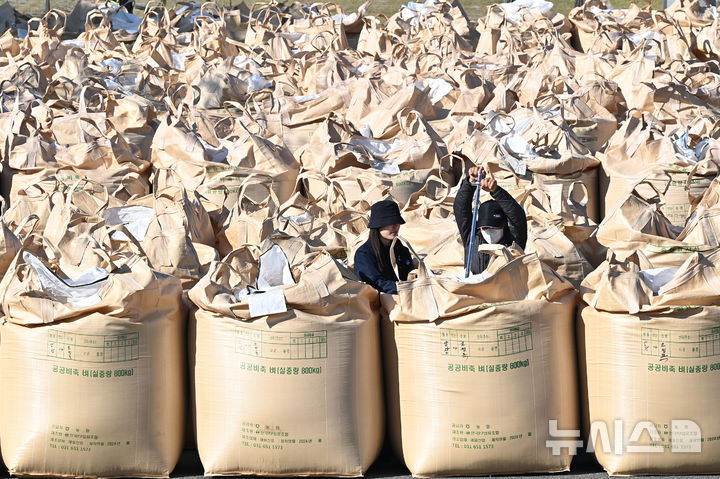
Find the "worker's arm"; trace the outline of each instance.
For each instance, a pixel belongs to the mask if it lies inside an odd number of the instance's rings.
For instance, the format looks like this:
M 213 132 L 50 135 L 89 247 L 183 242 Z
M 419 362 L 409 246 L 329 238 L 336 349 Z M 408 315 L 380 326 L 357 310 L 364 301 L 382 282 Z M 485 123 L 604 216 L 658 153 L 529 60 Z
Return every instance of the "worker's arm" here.
M 527 222 L 526 215 L 521 205 L 505 190 L 498 186 L 495 192 L 491 193 L 491 195 L 501 208 L 507 217 L 508 227 L 516 242 L 524 249 L 527 241 Z
M 474 198 L 475 188 L 466 178 L 462 180 L 460 187 L 456 195 L 453 206 L 455 220 L 462 238 L 463 244 L 467 244 L 471 232 L 472 222 L 473 207 L 472 203 Z

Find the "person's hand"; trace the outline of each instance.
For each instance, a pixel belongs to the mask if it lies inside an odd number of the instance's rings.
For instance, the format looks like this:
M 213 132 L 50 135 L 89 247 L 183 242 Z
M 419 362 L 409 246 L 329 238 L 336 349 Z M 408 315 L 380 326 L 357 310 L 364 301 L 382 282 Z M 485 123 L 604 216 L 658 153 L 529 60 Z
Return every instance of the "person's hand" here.
M 492 194 L 496 192 L 498 188 L 497 181 L 493 178 L 489 176 L 485 176 L 483 173 L 483 177 L 480 183 L 480 188 Z
M 481 189 L 485 190 L 492 194 L 497 191 L 497 183 L 495 179 L 487 175 L 484 168 L 475 166 L 470 168 L 468 172 L 469 179 L 471 183 L 477 183 L 479 173 L 482 177 L 480 184 Z

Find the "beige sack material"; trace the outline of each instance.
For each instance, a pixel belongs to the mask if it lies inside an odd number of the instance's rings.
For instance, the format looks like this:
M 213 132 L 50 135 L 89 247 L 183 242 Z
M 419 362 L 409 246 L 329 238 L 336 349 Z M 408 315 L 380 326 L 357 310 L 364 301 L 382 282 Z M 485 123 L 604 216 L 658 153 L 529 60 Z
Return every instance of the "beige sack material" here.
M 572 457 L 565 448 L 555 455 L 545 442 L 563 438 L 550 436 L 549 421 L 556 420 L 559 429 L 578 429 L 578 423 L 573 316 L 575 302 L 571 285 L 558 277 L 533 254 L 513 258 L 507 249 L 499 249 L 488 269 L 489 277 L 478 283 L 463 283 L 456 279 L 427 276 L 422 265 L 417 279 L 398 283 L 398 295 L 382 295 L 383 336 L 389 414 L 393 445 L 414 476 L 425 477 L 568 470 Z
M 226 256 L 236 249 L 248 244 L 259 245 L 273 231 L 273 218 L 278 209 L 278 201 L 272 189 L 269 185 L 261 183 L 254 184 L 246 183 L 239 194 L 237 203 L 230 208 L 223 219 L 216 237 L 220 257 Z M 249 196 L 245 194 L 245 186 L 253 186 L 266 187 L 267 195 L 259 201 L 254 200 Z
M 21 241 L 17 236 L 22 228 L 17 226 L 13 231 L 6 220 L 0 220 L 0 274 L 4 274 L 18 252 L 22 247 Z M 5 205 L 4 201 L 0 199 L 0 212 L 5 213 Z M 35 221 L 35 218 L 25 220 L 27 222 L 31 220 Z M 19 226 L 22 226 L 26 223 L 23 223 Z
M 403 211 L 403 216 L 408 217 L 407 224 L 403 226 L 403 236 L 413 238 L 413 244 L 427 267 L 433 270 L 441 271 L 445 274 L 459 274 L 464 271 L 465 261 L 463 243 L 452 210 L 443 205 L 432 209 L 427 216 L 420 214 L 418 210 L 408 213 Z
M 30 230 L 39 227 L 44 228 L 53 204 L 52 199 L 52 195 L 41 191 L 34 191 L 32 196 L 25 193 L 27 192 L 22 190 L 12 208 L 8 208 L 3 215 L 3 221 L 14 231 L 19 235 L 30 232 Z M 33 215 L 33 221 L 29 223 L 28 219 Z M 21 229 L 19 225 L 23 225 Z
M 591 98 L 584 101 L 580 94 L 588 95 L 592 88 L 600 83 L 589 86 L 584 86 L 582 92 L 577 96 L 573 97 L 569 100 L 571 114 L 566 119 L 572 131 L 581 142 L 585 146 L 593 153 L 600 151 L 610 137 L 614 134 L 617 129 L 617 120 L 614 115 Z
M 550 199 L 553 212 L 557 213 L 563 209 L 562 202 L 568 204 L 578 218 L 578 222 L 582 222 L 583 216 L 586 223 L 588 219 L 596 223 L 600 221 L 599 211 L 600 207 L 600 201 L 598 189 L 598 168 L 594 167 L 577 173 L 566 175 L 550 175 L 537 173 L 533 175 L 533 185 L 538 189 L 546 193 Z
M 537 251 L 541 258 L 563 276 L 569 279 L 577 287 L 587 273 L 605 260 L 607 248 L 598 243 L 596 236 L 598 226 L 588 216 L 585 200 L 587 191 L 582 183 L 575 183 L 568 191 L 567 195 L 560 202 L 550 193 L 541 189 L 529 189 L 526 195 L 518 199 L 525 210 L 528 221 L 528 245 L 525 252 Z M 577 273 L 572 278 L 565 273 L 571 271 Z M 535 242 L 536 238 L 540 239 L 540 243 Z M 566 267 L 565 272 L 559 270 Z
M 714 252 L 710 254 L 696 253 L 677 269 L 646 269 L 650 266 L 639 261 L 606 262 L 583 283 L 583 304 L 578 320 L 579 334 L 584 345 L 582 368 L 586 370 L 589 420 L 595 429 L 593 436 L 595 456 L 610 475 L 651 474 L 704 474 L 720 472 L 720 422 L 715 411 L 720 381 L 720 352 L 718 292 L 720 288 L 717 278 L 720 253 Z M 609 435 L 603 439 L 603 430 Z
M 496 179 L 497 183 L 517 199 L 531 185 L 547 193 L 553 201 L 553 209 L 558 211 L 562 202 L 575 204 L 575 209 L 583 208 L 585 217 L 597 222 L 599 205 L 597 179 L 599 162 L 579 141 L 569 130 L 541 117 L 537 112 L 518 110 L 513 115 L 495 114 L 490 117 L 484 131 L 468 128 L 459 135 L 455 134 L 448 139 L 449 150 L 459 151 L 477 165 L 482 164 L 489 175 Z
M 566 279 L 577 288 L 583 280 L 593 269 L 591 264 L 581 251 L 564 233 L 557 225 L 543 223 L 531 220 L 528 225 L 528 240 L 526 252 L 531 253 L 536 253 L 540 259 L 551 267 L 560 275 Z
M 367 230 L 368 221 L 367 214 L 349 209 L 331 216 L 306 214 L 300 216 L 292 215 L 279 215 L 276 221 L 276 231 L 280 231 L 305 240 L 310 248 L 315 251 L 324 251 L 336 258 L 347 259 L 355 241 Z
M 282 145 L 282 138 L 264 131 L 264 136 L 254 133 L 245 126 L 243 122 L 235 119 L 230 124 L 219 122 L 215 126 L 215 133 L 219 139 L 220 144 L 228 151 L 227 163 L 235 167 L 252 169 L 264 172 L 273 177 L 273 189 L 281 201 L 285 201 L 291 194 L 301 167 L 288 149 Z
M 703 139 L 690 135 L 687 139 L 688 149 L 684 150 L 679 146 L 681 139 L 664 133 L 649 125 L 645 125 L 642 118 L 630 117 L 611 139 L 606 152 L 601 156 L 603 173 L 600 177 L 600 196 L 605 199 L 601 204 L 602 216 L 607 215 L 634 190 L 648 200 L 656 198 L 662 203 L 662 211 L 672 224 L 680 226 L 684 224 L 689 212 L 692 201 L 703 194 L 720 169 L 720 153 L 717 140 L 709 139 L 706 147 L 698 154 L 700 150 L 693 151 Z
M 683 225 L 689 213 L 691 201 L 688 197 L 688 193 L 696 195 L 702 194 L 703 190 L 708 187 L 713 178 L 709 176 L 701 176 L 690 179 L 689 175 L 690 169 L 670 169 L 646 174 L 653 177 L 644 179 L 630 178 L 612 174 L 609 184 L 601 181 L 601 195 L 604 191 L 605 202 L 604 206 L 605 214 L 609 214 L 616 205 L 616 201 L 635 189 L 650 197 L 660 194 L 662 198 L 662 210 L 674 225 Z M 603 184 L 608 184 L 607 188 Z
M 115 129 L 95 119 L 91 118 L 83 104 L 83 113 L 71 115 L 53 121 L 53 134 L 58 140 L 54 143 L 49 143 L 45 137 L 35 134 L 24 137 L 18 134 L 13 139 L 19 144 L 13 147 L 8 163 L 9 168 L 7 172 L 3 172 L 3 188 L 9 196 L 11 204 L 17 199 L 19 191 L 36 184 L 60 181 L 66 189 L 78 179 L 85 179 L 105 185 L 114 195 L 127 200 L 134 195 L 143 195 L 149 192 L 148 176 L 150 163 L 140 158 L 133 152 L 132 148 Z
M 336 14 L 342 16 L 343 12 L 339 5 L 331 3 L 317 5 L 318 11 L 311 17 L 296 19 L 291 23 L 283 25 L 283 31 L 286 32 L 305 35 L 307 39 L 305 42 L 300 41 L 295 43 L 294 47 L 307 51 L 312 51 L 328 49 L 342 51 L 348 49 L 348 41 L 346 35 L 345 27 L 343 22 L 336 23 L 334 17 Z
M 388 174 L 372 169 L 363 169 L 355 167 L 350 167 L 333 174 L 329 178 L 339 183 L 344 192 L 348 203 L 358 208 L 357 202 L 367 202 L 367 210 L 374 202 L 384 199 L 385 195 L 389 195 L 402 206 L 408 203 L 413 195 L 429 185 L 433 192 L 438 182 L 434 181 L 438 176 L 442 177 L 444 182 L 452 184 L 456 182 L 454 174 L 444 165 L 435 168 L 402 170 L 396 174 Z
M 230 209 L 236 204 L 240 193 L 244 192 L 252 196 L 255 190 L 262 198 L 266 192 L 265 186 L 245 187 L 246 182 L 253 178 L 253 182 L 270 184 L 281 202 L 287 200 L 291 195 L 299 167 L 288 151 L 259 136 L 235 124 L 230 125 L 238 129 L 223 132 L 222 141 L 215 137 L 216 132 L 206 132 L 205 139 L 190 127 L 190 123 L 181 121 L 182 106 L 175 117 L 170 116 L 158 128 L 153 139 L 152 161 L 153 165 L 153 182 L 155 189 L 171 186 L 181 186 L 190 191 L 196 191 L 207 200 L 206 208 L 211 215 L 215 227 L 219 227 L 221 211 L 223 207 Z M 213 141 L 214 145 L 207 142 Z
M 86 278 L 73 287 L 49 271 L 39 259 L 26 253 L 19 255 L 3 283 L 3 306 L 5 317 L 0 329 L 2 344 L 0 351 L 0 434 L 3 459 L 11 474 L 82 477 L 168 477 L 178 461 L 181 451 L 185 413 L 184 386 L 184 326 L 181 314 L 181 287 L 178 279 L 155 273 L 138 256 L 123 260 L 124 268 L 109 273 L 102 271 L 104 279 Z
M 10 210 L 8 217 L 19 231 L 31 227 L 33 232 L 42 235 L 61 252 L 60 264 L 67 274 L 79 273 L 96 264 L 94 256 L 87 253 L 102 243 L 109 249 L 118 250 L 123 243 L 138 243 L 134 246 L 145 256 L 150 266 L 157 271 L 174 276 L 181 280 L 185 291 L 189 290 L 205 272 L 209 262 L 218 258 L 214 250 L 215 236 L 209 217 L 197 196 L 179 188 L 167 188 L 146 196 L 125 202 L 113 197 L 104 186 L 84 181 L 77 182 L 65 192 L 56 192 L 49 196 L 30 188 L 27 193 L 36 193 L 35 197 L 29 195 L 20 208 Z M 27 212 L 34 216 L 35 222 L 28 221 L 21 227 L 22 221 L 18 221 L 18 213 Z M 45 219 L 42 209 L 50 210 Z M 106 231 L 106 226 L 110 228 L 111 232 Z
M 460 256 L 460 264 L 464 264 L 463 258 L 464 254 L 462 244 L 453 211 L 453 198 L 448 198 L 449 190 L 444 191 L 439 197 L 433 197 L 428 190 L 438 192 L 441 186 L 438 177 L 433 177 L 426 185 L 402 210 L 402 216 L 406 222 L 401 229 L 403 238 L 409 238 L 414 249 L 419 252 L 422 257 L 424 253 L 432 257 L 431 262 L 425 261 L 425 265 L 429 268 L 438 268 L 443 269 L 454 266 L 459 252 Z M 427 260 L 429 256 L 423 256 Z
M 214 232 L 208 215 L 202 207 L 198 197 L 181 188 L 166 188 L 151 195 L 134 199 L 120 206 L 107 208 L 100 214 L 108 225 L 124 225 L 140 244 L 150 264 L 157 271 L 171 275 L 181 280 L 184 291 L 190 290 L 206 271 L 204 267 L 211 263 L 203 258 L 209 254 L 216 260 L 218 255 L 212 251 L 215 245 Z M 124 234 L 114 233 L 118 240 L 128 240 Z
M 244 288 L 256 285 L 259 264 L 249 248 L 238 249 L 222 261 L 214 264 L 210 271 L 190 292 L 190 298 L 199 307 L 190 334 L 197 338 L 191 348 L 193 385 L 195 401 L 198 450 L 206 475 L 311 475 L 362 476 L 379 453 L 384 433 L 377 302 L 377 293 L 368 285 L 358 282 L 352 273 L 326 253 L 298 254 L 298 249 L 308 251 L 301 240 L 286 237 L 282 247 L 272 245 L 260 259 L 261 271 L 266 271 L 263 261 L 288 256 L 294 272 L 286 271 L 284 286 L 253 294 L 241 294 Z
M 601 12 L 609 7 L 605 2 L 597 0 L 592 0 L 584 3 L 582 6 L 572 9 L 568 16 L 568 20 L 572 23 L 573 44 L 579 51 L 583 52 L 594 51 L 592 52 L 600 51 L 600 45 L 599 37 L 609 37 L 608 33 L 605 29 L 611 29 L 613 22 L 607 22 Z M 614 11 L 615 17 L 612 17 L 615 23 L 625 26 L 631 26 L 634 19 L 638 18 L 638 13 L 639 7 L 633 5 L 633 11 Z
M 673 225 L 662 213 L 658 205 L 649 203 L 635 195 L 631 195 L 597 226 L 597 241 L 617 254 L 620 260 L 631 256 L 638 250 L 656 267 L 677 267 L 697 252 L 708 253 L 720 247 L 720 208 L 699 208 L 688 222 L 684 229 Z

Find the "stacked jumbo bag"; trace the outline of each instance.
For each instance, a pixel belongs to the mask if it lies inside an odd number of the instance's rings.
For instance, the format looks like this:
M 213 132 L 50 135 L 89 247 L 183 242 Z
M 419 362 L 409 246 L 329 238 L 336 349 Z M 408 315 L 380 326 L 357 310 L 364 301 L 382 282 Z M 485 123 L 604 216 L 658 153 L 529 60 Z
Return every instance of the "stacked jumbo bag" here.
M 265 244 L 261 255 L 255 246 L 236 249 L 222 260 L 213 263 L 208 274 L 190 291 L 190 298 L 198 307 L 192 326 L 191 377 L 193 391 L 198 450 L 206 475 L 231 475 L 244 474 L 362 476 L 379 453 L 384 435 L 377 294 L 371 287 L 358 281 L 352 272 L 324 251 L 311 254 L 303 240 L 276 233 Z
M 625 139 L 629 103 L 668 136 L 683 136 L 680 127 L 691 126 L 684 155 L 699 139 L 716 135 L 710 107 L 700 109 L 695 98 L 712 99 L 713 63 L 692 61 L 684 73 L 675 55 L 652 47 L 653 58 L 643 58 L 637 39 L 629 39 L 618 51 L 598 40 L 598 52 L 582 53 L 568 42 L 595 19 L 605 19 L 604 5 L 574 13 L 576 29 L 547 2 L 496 5 L 474 23 L 458 4 L 440 1 L 405 6 L 389 18 L 348 15 L 323 7 L 257 3 L 249 14 L 244 42 L 224 40 L 239 37 L 228 11 L 211 4 L 190 4 L 176 10 L 152 5 L 138 21 L 132 46 L 120 42 L 127 34 L 115 8 L 87 3 L 66 22 L 57 10 L 36 21 L 24 40 L 3 36 L 0 78 L 6 79 L 0 137 L 10 147 L 2 153 L 5 194 L 13 198 L 31 182 L 45 190 L 70 187 L 78 176 L 106 186 L 113 196 L 125 200 L 170 186 L 183 187 L 202 196 L 201 204 L 210 213 L 221 257 L 245 242 L 258 243 L 274 228 L 305 237 L 315 248 L 343 258 L 353 247 L 341 237 L 362 235 L 362 216 L 376 200 L 392 196 L 408 213 L 420 211 L 423 196 L 438 198 L 457 185 L 462 175 L 452 152 L 462 152 L 520 198 L 530 189 L 546 196 L 552 214 L 563 216 L 562 226 L 538 217 L 531 227 L 531 247 L 577 285 L 602 255 L 588 250 L 604 191 L 597 186 L 598 163 L 609 139 L 613 149 Z M 646 9 L 635 9 L 627 20 L 644 35 L 666 37 L 679 52 L 684 41 L 663 16 Z M 638 96 L 627 78 L 635 71 L 641 79 L 660 77 L 658 94 L 644 84 Z M 88 14 L 84 33 L 74 41 L 63 40 L 65 32 L 82 28 L 82 11 Z M 361 32 L 356 50 L 347 39 L 349 25 Z M 438 245 L 426 240 L 420 249 L 436 255 Z M 563 217 L 568 200 L 582 207 Z M 692 181 L 708 172 L 701 164 Z M 691 5 L 680 8 L 685 14 L 701 7 Z M 691 193 L 698 194 L 707 182 L 703 180 Z M 589 31 L 606 29 L 600 21 Z M 324 199 L 321 182 L 329 183 Z M 452 225 L 452 214 L 440 217 Z
M 654 473 L 714 472 L 720 469 L 713 446 L 717 421 L 705 412 L 715 389 L 713 358 L 720 353 L 716 314 L 718 243 L 719 185 L 716 178 L 702 196 L 695 200 L 684 228 L 675 227 L 660 211 L 659 205 L 649 203 L 634 193 L 627 198 L 600 225 L 596 239 L 609 248 L 608 259 L 586 278 L 580 287 L 583 301 L 579 306 L 578 331 L 584 437 L 605 469 L 614 474 Z M 688 393 L 693 397 L 692 405 L 687 402 Z
M 720 471 L 719 452 L 720 421 L 715 413 L 715 404 L 720 383 L 720 310 L 718 301 L 720 254 L 717 249 L 710 252 L 693 252 L 680 266 L 657 268 L 639 253 L 621 263 L 613 256 L 585 279 L 582 288 L 582 300 L 578 317 L 582 364 L 586 378 L 590 450 L 594 450 L 598 461 L 611 475 L 648 474 L 716 473 Z
M 533 254 L 515 256 L 503 247 L 485 247 L 494 257 L 485 273 L 463 279 L 430 275 L 421 262 L 417 278 L 398 283 L 398 296 L 382 294 L 383 337 L 389 420 L 394 448 L 414 476 L 424 477 L 569 470 L 572 454 L 568 449 L 547 447 L 552 441 L 569 441 L 567 430 L 576 430 L 579 424 L 573 323 L 576 295 L 571 285 L 557 275 Z
M 0 362 L 0 431 L 3 459 L 12 474 L 89 477 L 168 477 L 181 453 L 185 409 L 184 388 L 184 317 L 181 304 L 182 289 L 179 279 L 152 270 L 133 244 L 111 240 L 114 229 L 104 226 L 100 217 L 70 224 L 66 238 L 80 255 L 70 258 L 46 238 L 26 239 L 26 245 L 15 257 L 2 281 L 2 311 Z M 86 224 L 91 225 L 91 233 L 80 234 Z
M 632 5 L 622 11 L 593 0 L 563 16 L 542 0 L 500 3 L 472 20 L 458 3 L 441 0 L 403 5 L 392 16 L 367 16 L 367 4 L 348 16 L 337 6 L 269 2 L 229 9 L 191 2 L 175 8 L 151 4 L 139 18 L 103 1 L 82 0 L 69 17 L 55 9 L 29 23 L 0 6 L 0 193 L 8 202 L 0 233 L 0 274 L 16 259 L 0 287 L 25 280 L 42 289 L 23 253 L 30 252 L 61 278 L 85 286 L 85 272 L 101 266 L 109 276 L 97 296 L 119 281 L 142 266 L 129 261 L 138 256 L 158 282 L 177 277 L 190 327 L 191 362 L 199 446 L 206 473 L 362 475 L 376 454 L 382 432 L 377 343 L 377 295 L 349 273 L 355 250 L 367 239 L 368 209 L 381 198 L 397 200 L 407 223 L 401 229 L 433 273 L 410 278 L 395 299 L 385 296 L 387 350 L 398 359 L 386 363 L 394 441 L 415 475 L 561 470 L 568 467 L 571 452 L 561 446 L 577 439 L 571 326 L 572 290 L 548 266 L 577 288 L 608 256 L 620 265 L 611 274 L 642 261 L 643 269 L 680 268 L 688 258 L 711 257 L 718 244 L 717 144 L 720 73 L 717 10 L 696 0 L 678 0 L 665 12 Z M 453 279 L 464 267 L 463 247 L 453 213 L 453 201 L 463 174 L 477 164 L 522 203 L 529 222 L 525 253 L 498 255 L 488 272 L 468 283 Z M 72 424 L 52 422 L 63 427 L 64 465 L 33 449 L 33 474 L 166 475 L 168 470 L 148 472 L 143 457 L 121 456 L 116 473 L 85 465 L 87 440 L 106 444 L 120 441 L 70 437 Z M 149 302 L 137 314 L 119 301 L 101 311 L 139 327 L 157 308 Z M 285 253 L 291 274 L 270 285 L 259 272 L 279 251 Z M 38 335 L 48 327 L 79 325 L 81 317 L 20 329 L 17 304 L 10 302 L 6 326 Z M 73 306 L 35 288 L 18 300 L 24 309 L 44 297 L 42 314 Z M 142 395 L 163 395 L 170 384 L 147 376 L 113 376 L 111 380 L 135 381 Z M 118 405 L 145 435 L 154 402 L 146 401 L 151 411 Z M 173 362 L 161 347 L 136 360 Z M 14 452 L 12 429 L 0 427 L 1 439 Z M 162 437 L 174 445 L 181 420 Z M 653 285 L 670 272 L 643 272 Z M 2 380 L 19 380 L 12 369 L 0 367 Z M 162 406 L 174 412 L 184 391 Z M 611 294 L 626 296 L 621 284 Z
M 585 214 L 587 202 L 583 202 L 585 195 L 581 194 L 579 199 L 576 195 L 561 196 L 560 202 L 553 202 L 553 198 L 546 192 L 538 190 L 528 192 L 520 201 L 525 210 L 528 222 L 528 240 L 525 252 L 537 253 L 540 259 L 569 281 L 577 288 L 587 274 L 593 270 L 593 266 L 601 263 L 605 256 L 604 252 L 606 248 L 597 241 L 597 225 Z M 582 188 L 577 189 L 582 192 Z
M 674 225 L 682 226 L 688 216 L 693 198 L 701 196 L 719 172 L 720 156 L 717 140 L 688 132 L 667 134 L 652 124 L 645 124 L 646 118 L 632 116 L 614 135 L 602 157 L 603 174 L 600 183 L 602 195 L 605 199 L 603 206 L 604 215 L 609 215 L 628 194 L 635 191 L 647 199 L 657 198 L 665 215 Z
M 596 236 L 597 241 L 617 255 L 622 260 L 638 252 L 644 256 L 656 267 L 677 267 L 695 252 L 709 252 L 720 246 L 719 237 L 720 229 L 717 191 L 719 186 L 716 178 L 688 219 L 684 228 L 674 226 L 662 213 L 658 204 L 649 203 L 633 193 L 629 196 L 599 225 Z

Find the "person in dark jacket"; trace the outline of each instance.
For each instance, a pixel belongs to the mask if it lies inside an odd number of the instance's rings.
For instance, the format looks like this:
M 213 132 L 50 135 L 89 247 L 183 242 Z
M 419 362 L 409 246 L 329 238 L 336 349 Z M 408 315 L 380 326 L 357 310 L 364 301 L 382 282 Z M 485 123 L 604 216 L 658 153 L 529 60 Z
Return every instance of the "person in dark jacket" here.
M 490 255 L 476 251 L 468 252 L 472 226 L 473 204 L 475 192 L 475 186 L 471 183 L 477 183 L 479 173 L 483 176 L 479 186 L 484 190 L 489 192 L 493 199 L 482 203 L 478 209 L 478 216 L 476 227 L 475 247 L 481 244 L 497 244 L 509 246 L 515 242 L 524 249 L 527 241 L 527 220 L 524 210 L 508 192 L 497 185 L 496 180 L 485 175 L 485 171 L 480 167 L 473 167 L 468 170 L 468 177 L 463 180 L 454 202 L 454 212 L 456 221 L 464 246 L 464 256 L 467 265 L 468 254 L 471 254 L 470 269 L 471 274 L 477 274 L 485 270 L 490 260 Z
M 134 5 L 134 0 L 119 0 L 119 3 L 120 7 L 125 7 L 126 9 L 129 13 L 133 13 Z
M 369 240 L 362 245 L 357 251 L 354 258 L 354 266 L 355 272 L 360 279 L 374 287 L 378 291 L 397 295 L 397 280 L 406 281 L 409 273 L 414 267 L 410 251 L 397 240 L 394 249 L 397 267 L 397 276 L 391 264 L 390 253 L 391 242 L 398 236 L 400 225 L 405 223 L 401 216 L 397 203 L 390 200 L 382 200 L 372 205 L 369 226 Z

